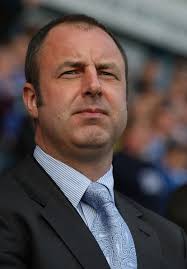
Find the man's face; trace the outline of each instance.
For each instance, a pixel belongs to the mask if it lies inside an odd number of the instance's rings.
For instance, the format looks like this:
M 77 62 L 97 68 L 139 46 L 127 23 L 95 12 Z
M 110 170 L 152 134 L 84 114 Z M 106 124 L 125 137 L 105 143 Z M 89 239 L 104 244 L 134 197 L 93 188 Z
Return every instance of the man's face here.
M 124 61 L 120 52 L 116 45 L 109 35 L 99 28 L 85 25 L 59 25 L 52 29 L 49 33 L 39 53 L 38 61 L 40 72 L 40 89 L 43 102 L 42 106 L 38 107 L 38 121 L 36 129 L 36 142 L 44 149 L 55 157 L 59 157 L 63 153 L 74 154 L 78 153 L 91 152 L 98 149 L 102 149 L 111 152 L 113 145 L 121 134 L 126 124 L 127 113 L 126 108 L 126 92 L 125 69 Z

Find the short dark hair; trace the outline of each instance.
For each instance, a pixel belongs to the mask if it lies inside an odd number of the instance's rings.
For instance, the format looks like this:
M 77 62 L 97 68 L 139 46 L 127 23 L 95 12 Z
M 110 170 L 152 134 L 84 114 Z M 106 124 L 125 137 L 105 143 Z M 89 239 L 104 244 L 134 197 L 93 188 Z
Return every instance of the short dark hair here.
M 127 57 L 125 52 L 121 45 L 111 32 L 109 31 L 107 27 L 95 19 L 86 15 L 80 14 L 71 14 L 73 15 L 68 15 L 54 19 L 43 27 L 34 35 L 29 44 L 26 56 L 25 67 L 25 75 L 26 81 L 32 84 L 36 91 L 36 92 L 38 99 L 38 106 L 41 102 L 41 98 L 39 80 L 39 66 L 37 62 L 37 56 L 40 49 L 42 45 L 50 30 L 56 26 L 60 24 L 73 24 L 84 23 L 89 25 L 98 27 L 105 31 L 113 40 L 117 46 L 121 53 L 124 60 L 125 66 L 125 75 L 127 83 L 128 81 L 128 68 Z

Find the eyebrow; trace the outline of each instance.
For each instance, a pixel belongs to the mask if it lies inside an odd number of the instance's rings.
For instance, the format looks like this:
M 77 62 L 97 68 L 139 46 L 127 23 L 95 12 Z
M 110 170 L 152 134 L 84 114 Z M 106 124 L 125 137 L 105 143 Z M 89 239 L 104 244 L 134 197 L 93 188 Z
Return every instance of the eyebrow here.
M 74 67 L 79 67 L 79 68 L 84 66 L 86 65 L 82 62 L 78 61 L 66 61 L 64 62 L 57 67 L 56 72 L 57 73 L 61 70 L 66 67 L 71 67 L 76 68 Z
M 114 63 L 102 63 L 100 64 L 96 64 L 96 68 L 99 69 L 118 69 L 117 65 Z

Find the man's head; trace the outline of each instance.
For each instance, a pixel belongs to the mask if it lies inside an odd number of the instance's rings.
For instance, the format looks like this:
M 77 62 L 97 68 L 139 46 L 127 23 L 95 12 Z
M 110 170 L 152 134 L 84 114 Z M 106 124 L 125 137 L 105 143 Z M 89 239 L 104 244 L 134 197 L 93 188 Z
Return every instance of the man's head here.
M 39 30 L 36 35 L 32 38 L 29 44 L 26 57 L 25 66 L 25 73 L 26 81 L 32 84 L 36 91 L 37 97 L 38 97 L 37 104 L 40 105 L 42 104 L 42 98 L 40 92 L 40 81 L 39 83 L 40 78 L 39 53 L 46 38 L 50 30 L 59 25 L 60 24 L 84 24 L 91 27 L 98 27 L 102 29 L 107 33 L 109 34 L 116 44 L 121 53 L 124 60 L 125 66 L 125 72 L 126 82 L 128 85 L 128 64 L 126 54 L 124 50 L 121 45 L 115 37 L 109 30 L 107 27 L 93 18 L 88 16 L 79 14 L 74 14 L 76 15 L 69 15 L 62 17 L 56 19 L 50 22 Z
M 58 159 L 64 160 L 69 163 L 71 158 L 89 161 L 97 160 L 101 155 L 106 156 L 112 156 L 112 147 L 125 128 L 127 115 L 126 102 L 126 86 L 127 66 L 126 57 L 121 48 L 108 31 L 100 24 L 93 19 L 82 15 L 73 15 L 53 22 L 42 29 L 34 38 L 31 42 L 28 50 L 26 64 L 26 82 L 23 95 L 25 104 L 28 111 L 32 118 L 36 120 L 35 137 L 36 143 L 47 152 Z M 40 93 L 40 103 L 38 99 L 38 89 Z

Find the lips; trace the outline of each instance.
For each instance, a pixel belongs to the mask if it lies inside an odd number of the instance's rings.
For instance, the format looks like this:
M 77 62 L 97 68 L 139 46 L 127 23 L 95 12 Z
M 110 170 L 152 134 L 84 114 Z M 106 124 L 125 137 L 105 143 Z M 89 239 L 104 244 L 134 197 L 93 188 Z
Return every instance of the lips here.
M 103 109 L 99 108 L 95 107 L 97 108 L 90 107 L 92 108 L 85 108 L 78 110 L 74 113 L 72 114 L 75 114 L 88 113 L 93 114 L 101 114 L 108 115 L 107 111 Z

